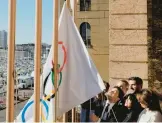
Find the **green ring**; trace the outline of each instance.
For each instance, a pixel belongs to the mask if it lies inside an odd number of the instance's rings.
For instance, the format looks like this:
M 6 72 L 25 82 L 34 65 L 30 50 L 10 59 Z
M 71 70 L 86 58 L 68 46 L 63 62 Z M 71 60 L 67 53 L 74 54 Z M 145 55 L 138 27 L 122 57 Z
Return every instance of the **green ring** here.
M 59 85 L 59 87 L 62 81 L 62 72 L 58 73 L 60 74 Z M 52 77 L 51 75 L 52 78 L 52 82 L 54 87 L 54 71 L 52 71 Z M 58 66 L 59 67 L 60 67 L 59 63 Z

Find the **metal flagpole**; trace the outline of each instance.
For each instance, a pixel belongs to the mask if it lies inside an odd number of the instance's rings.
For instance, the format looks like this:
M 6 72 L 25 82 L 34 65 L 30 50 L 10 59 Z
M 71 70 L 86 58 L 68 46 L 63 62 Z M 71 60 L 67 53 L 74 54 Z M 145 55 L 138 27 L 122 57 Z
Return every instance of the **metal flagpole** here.
M 6 121 L 9 122 L 14 122 L 14 66 L 15 54 L 14 56 L 15 50 L 15 35 L 16 19 L 16 0 L 9 0 L 9 24 L 8 41 L 8 60 L 7 69 L 8 67 L 7 74 L 7 104 L 6 109 L 7 107 L 6 114 Z
M 73 17 L 74 23 L 76 23 L 76 19 L 77 7 L 77 0 L 73 0 L 73 10 L 72 14 L 73 12 Z M 76 122 L 76 108 L 73 108 L 72 111 L 72 122 Z
M 72 117 L 72 122 L 75 122 L 75 108 L 71 110 L 72 115 L 71 119 Z M 67 2 L 67 6 L 69 10 L 71 9 L 70 2 L 70 0 L 66 0 Z
M 75 24 L 76 24 L 77 16 L 77 0 L 74 0 L 74 5 L 73 9 L 74 7 L 73 14 L 73 19 Z M 77 122 L 78 122 L 77 118 L 77 114 L 76 109 L 75 107 L 73 113 L 74 111 L 74 121 Z
M 70 0 L 66 0 L 67 6 L 70 10 Z
M 74 0 L 74 8 L 73 13 L 74 23 L 76 23 L 76 19 L 78 18 L 76 18 L 77 12 L 77 0 Z
M 41 64 L 41 80 L 43 83 L 43 64 Z M 42 105 L 40 105 L 40 122 L 42 122 Z M 41 93 L 41 97 L 43 94 L 43 90 Z
M 35 36 L 36 34 L 35 41 L 35 58 L 34 62 L 35 61 L 34 70 L 35 74 L 34 72 L 34 122 L 39 122 L 40 120 L 40 80 L 41 64 L 41 48 L 42 32 L 42 0 L 36 0 L 36 21 Z
M 68 113 L 64 113 L 63 116 L 63 120 L 61 121 L 66 122 L 68 119 Z M 66 0 L 66 4 L 69 9 L 70 7 L 70 0 Z
M 54 77 L 54 88 L 55 92 L 54 105 L 55 103 L 54 110 L 55 111 L 54 118 L 55 118 L 54 121 L 55 123 L 57 120 L 57 91 L 58 83 L 57 81 L 58 77 L 57 79 L 58 71 L 58 2 L 59 4 L 58 0 L 54 0 L 54 5 L 53 9 L 54 7 L 53 12 L 54 16 L 52 17 L 54 17 L 53 21 L 54 19 L 53 30 L 53 40 L 52 42 L 54 50 L 53 48 L 53 53 L 54 69 L 54 74 L 55 72 Z

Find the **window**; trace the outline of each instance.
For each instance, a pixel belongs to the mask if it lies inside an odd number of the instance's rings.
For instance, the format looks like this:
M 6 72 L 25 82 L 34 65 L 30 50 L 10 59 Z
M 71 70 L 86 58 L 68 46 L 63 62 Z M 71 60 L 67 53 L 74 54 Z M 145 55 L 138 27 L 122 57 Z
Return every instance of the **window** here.
M 80 0 L 80 11 L 90 11 L 91 9 L 91 0 Z
M 91 42 L 91 28 L 89 23 L 85 22 L 83 22 L 80 26 L 80 33 L 84 42 L 84 43 L 88 49 L 89 48 L 92 47 Z

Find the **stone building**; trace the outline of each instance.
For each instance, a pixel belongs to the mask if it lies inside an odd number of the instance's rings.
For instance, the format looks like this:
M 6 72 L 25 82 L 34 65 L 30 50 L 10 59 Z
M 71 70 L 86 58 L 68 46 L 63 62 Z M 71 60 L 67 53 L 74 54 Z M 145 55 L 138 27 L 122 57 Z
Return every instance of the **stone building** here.
M 141 77 L 144 81 L 144 87 L 148 87 L 148 50 L 147 43 L 148 45 L 147 38 L 147 0 L 109 0 L 109 7 L 110 5 L 109 12 L 110 22 L 109 31 L 110 35 L 109 36 L 109 55 L 110 53 L 109 60 L 109 76 L 110 81 L 114 81 L 119 79 L 123 79 L 127 78 L 131 76 L 137 76 Z
M 77 7 L 76 24 L 78 28 L 86 46 L 97 68 L 103 79 L 108 82 L 109 80 L 109 56 L 109 32 L 108 34 L 109 26 L 109 10 L 108 12 L 109 6 L 109 1 L 107 0 L 80 0 L 79 2 L 78 0 Z
M 76 24 L 80 33 L 89 52 L 96 66 L 104 81 L 108 82 L 113 86 L 119 79 L 126 79 L 132 76 L 137 76 L 141 77 L 144 81 L 144 87 L 158 85 L 158 88 L 160 88 L 162 84 L 162 75 L 160 64 L 162 63 L 161 56 L 161 51 L 162 43 L 160 43 L 161 37 L 160 35 L 162 31 L 161 30 L 162 25 L 160 16 L 162 12 L 161 7 L 162 3 L 161 0 L 77 0 L 77 7 Z
M 87 47 L 92 58 L 103 79 L 113 85 L 120 79 L 126 79 L 132 76 L 137 76 L 141 77 L 144 81 L 144 86 L 147 87 L 148 85 L 148 62 L 147 39 L 147 0 L 79 0 L 77 6 L 77 25 L 81 35 L 82 35 L 83 39 L 86 37 L 88 41 L 84 43 L 91 46 L 87 46 Z M 84 31 L 86 30 L 87 34 L 85 37 Z M 86 25 L 86 29 L 85 28 Z
M 5 30 L 1 30 L 3 31 L 0 31 L 0 48 L 5 49 L 7 48 L 7 32 Z

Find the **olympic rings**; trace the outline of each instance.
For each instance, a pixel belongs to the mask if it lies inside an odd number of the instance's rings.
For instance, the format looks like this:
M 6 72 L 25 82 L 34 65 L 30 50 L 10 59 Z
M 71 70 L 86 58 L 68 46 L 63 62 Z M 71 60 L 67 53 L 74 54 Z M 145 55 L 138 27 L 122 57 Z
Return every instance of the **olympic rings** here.
M 26 122 L 25 118 L 25 114 L 27 110 L 34 102 L 35 101 L 30 101 L 32 102 L 27 103 L 23 109 L 22 112 L 21 119 L 22 117 L 22 122 Z M 47 119 L 48 119 L 49 113 L 49 108 L 47 104 L 44 100 L 40 99 L 40 101 L 44 106 L 46 110 L 47 113 L 46 118 Z M 45 117 L 43 113 L 42 116 L 43 117 Z
M 45 118 L 45 116 L 43 112 L 42 111 L 41 117 L 42 115 L 42 120 L 45 121 L 48 119 L 49 113 L 49 107 L 47 103 L 46 104 L 46 100 L 50 101 L 50 99 L 55 97 L 55 92 L 58 91 L 58 88 L 54 90 L 51 91 L 51 94 L 47 95 L 44 93 L 44 92 L 46 85 L 48 79 L 51 74 L 51 79 L 53 86 L 54 84 L 54 73 L 55 75 L 53 68 L 52 68 L 50 72 L 47 76 L 44 81 L 44 89 L 43 91 L 44 95 L 43 99 L 40 99 L 40 101 L 43 105 L 45 108 L 47 114 Z M 66 63 L 67 59 L 67 54 L 66 49 L 62 41 L 59 41 L 58 44 L 61 45 L 62 45 L 62 49 L 64 53 L 64 57 L 62 66 L 60 68 L 60 64 L 59 66 L 58 64 L 59 70 L 58 70 L 60 78 L 59 81 L 59 86 L 61 85 L 62 79 L 62 71 Z M 26 122 L 25 118 L 25 114 L 27 110 L 34 102 L 35 101 L 30 101 L 32 102 L 27 103 L 23 109 L 22 112 L 21 116 L 22 122 Z M 52 60 L 52 64 L 54 67 L 54 63 Z
M 60 68 L 58 72 L 60 73 L 60 71 L 61 73 L 65 65 L 67 58 L 67 54 L 65 46 L 64 46 L 62 41 L 60 41 L 57 43 L 62 45 L 62 49 L 64 53 L 64 57 L 63 64 Z M 52 60 L 52 64 L 54 67 L 54 62 Z
M 53 90 L 52 90 L 51 94 L 47 95 L 44 93 L 44 100 L 46 100 L 51 101 L 49 100 L 55 97 L 55 90 Z M 51 81 L 52 79 L 53 86 L 54 84 L 54 71 L 52 70 Z M 59 85 L 60 87 L 62 80 L 62 72 L 58 73 L 60 74 Z M 44 91 L 45 89 L 45 88 L 48 78 L 47 78 L 45 82 L 44 83 Z M 58 89 L 57 87 L 56 91 L 58 91 Z M 48 77 L 50 76 L 46 76 Z
M 52 76 L 52 82 L 54 86 L 54 70 L 52 68 L 52 74 L 51 78 Z M 59 72 L 60 76 L 59 82 L 59 86 L 60 86 L 62 79 L 62 72 Z M 60 67 L 59 63 L 58 66 Z
M 45 91 L 44 93 L 45 89 L 46 86 L 47 82 L 47 81 L 50 75 L 51 75 L 51 77 L 52 83 L 54 87 L 54 72 L 52 67 L 51 71 L 46 78 L 44 82 L 44 89 L 43 93 L 44 95 L 44 100 L 46 100 L 51 101 L 49 100 L 55 97 L 55 90 L 53 90 L 52 90 L 51 94 L 47 95 L 46 96 Z M 62 80 L 62 72 L 58 73 L 60 74 L 59 85 L 60 87 Z M 58 87 L 56 90 L 56 91 L 58 91 Z M 60 66 L 59 64 L 58 66 Z M 51 73 L 52 73 L 53 74 L 51 74 Z

